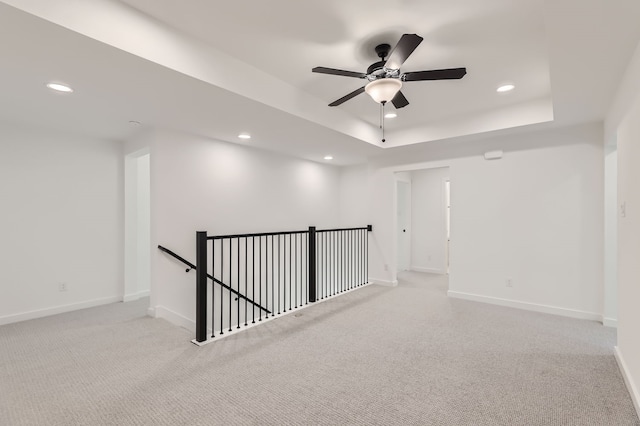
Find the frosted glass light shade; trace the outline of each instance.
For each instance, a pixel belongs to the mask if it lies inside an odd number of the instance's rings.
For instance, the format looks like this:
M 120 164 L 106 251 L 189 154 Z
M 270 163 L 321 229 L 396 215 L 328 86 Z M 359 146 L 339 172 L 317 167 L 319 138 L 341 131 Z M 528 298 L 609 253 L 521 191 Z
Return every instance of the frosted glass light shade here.
M 373 100 L 379 103 L 391 101 L 402 87 L 402 82 L 396 78 L 384 78 L 375 80 L 367 84 L 364 91 L 371 96 Z

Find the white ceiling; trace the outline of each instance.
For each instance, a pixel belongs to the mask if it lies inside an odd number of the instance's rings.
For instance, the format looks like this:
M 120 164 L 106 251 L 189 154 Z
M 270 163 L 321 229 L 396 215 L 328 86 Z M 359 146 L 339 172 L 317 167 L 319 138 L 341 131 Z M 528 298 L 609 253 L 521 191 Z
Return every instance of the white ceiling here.
M 255 136 L 248 144 L 317 161 L 330 152 L 338 164 L 352 164 L 387 151 L 380 149 L 554 121 L 555 126 L 602 119 L 640 34 L 640 3 L 636 0 L 388 0 L 303 2 L 291 0 L 215 2 L 204 0 L 181 2 L 173 0 L 96 0 L 87 3 L 70 0 L 6 0 L 0 7 L 0 76 L 7 85 L 0 108 L 0 119 L 59 128 L 100 137 L 127 139 L 135 131 L 127 125 L 129 119 L 143 122 L 142 129 L 167 128 L 238 143 L 237 133 L 248 130 Z M 411 105 L 399 110 L 399 118 L 386 121 L 388 143 L 379 143 L 378 106 L 365 93 L 333 109 L 326 104 L 363 85 L 359 79 L 310 73 L 315 65 L 363 72 L 376 58 L 373 47 L 384 41 L 393 46 L 403 33 L 417 33 L 425 39 L 402 68 L 406 71 L 467 66 L 468 74 L 461 80 L 405 83 L 403 90 Z M 53 79 L 67 82 L 77 89 L 72 96 L 52 95 L 42 84 Z M 503 96 L 494 91 L 499 84 L 508 81 L 516 84 L 516 90 Z

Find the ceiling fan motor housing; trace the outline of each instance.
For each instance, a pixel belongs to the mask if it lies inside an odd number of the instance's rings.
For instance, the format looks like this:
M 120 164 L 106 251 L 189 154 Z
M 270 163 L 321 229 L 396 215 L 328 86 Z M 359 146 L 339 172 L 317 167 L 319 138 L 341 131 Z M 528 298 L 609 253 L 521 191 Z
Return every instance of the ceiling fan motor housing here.
M 385 69 L 386 59 L 390 52 L 391 48 L 390 44 L 380 44 L 375 47 L 376 53 L 381 60 L 372 64 L 368 67 L 366 72 L 368 80 L 373 81 L 382 78 L 398 78 L 400 75 L 399 70 Z

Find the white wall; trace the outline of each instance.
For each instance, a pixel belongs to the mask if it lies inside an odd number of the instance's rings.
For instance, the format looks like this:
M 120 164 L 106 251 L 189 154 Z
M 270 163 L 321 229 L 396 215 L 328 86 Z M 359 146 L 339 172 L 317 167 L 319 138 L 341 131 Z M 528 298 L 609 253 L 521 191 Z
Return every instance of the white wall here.
M 446 203 L 444 191 L 444 181 L 449 178 L 449 168 L 436 168 L 412 172 L 412 200 L 411 269 L 417 271 L 446 274 L 446 252 L 447 246 L 446 223 Z
M 90 139 L 4 123 L 0 123 L 0 236 L 0 323 L 12 322 L 120 300 L 122 296 L 122 236 L 123 176 L 122 145 L 118 142 Z M 59 291 L 59 283 L 66 283 L 67 291 Z
M 605 123 L 607 141 L 617 140 L 618 156 L 618 185 L 617 202 L 620 209 L 618 215 L 617 275 L 618 281 L 618 343 L 616 354 L 622 373 L 637 410 L 640 416 L 640 341 L 638 337 L 640 325 L 640 261 L 640 192 L 637 187 L 640 179 L 640 90 L 640 43 L 627 69 Z M 624 215 L 621 207 L 624 206 Z
M 566 128 L 543 130 L 516 135 L 503 135 L 470 142 L 447 141 L 391 151 L 371 165 L 370 181 L 371 195 L 369 204 L 374 230 L 371 240 L 370 276 L 378 281 L 386 283 L 395 281 L 395 264 L 385 272 L 384 263 L 394 263 L 394 213 L 393 199 L 394 175 L 396 171 L 449 166 L 452 191 L 450 274 L 451 295 L 583 318 L 602 319 L 603 252 L 603 163 L 602 124 L 590 124 Z M 481 156 L 484 152 L 501 148 L 505 152 L 503 160 L 487 161 Z M 507 278 L 513 278 L 513 287 L 506 287 Z
M 183 134 L 162 133 L 157 135 L 151 153 L 152 199 L 152 246 L 163 245 L 191 261 L 195 260 L 195 231 L 208 231 L 209 235 L 307 229 L 311 224 L 319 227 L 335 227 L 339 222 L 339 193 L 340 171 L 337 167 L 285 157 L 260 150 Z M 183 266 L 156 249 L 152 254 L 152 303 L 157 315 L 165 317 L 186 327 L 192 328 L 195 315 L 195 273 L 186 274 Z
M 369 194 L 368 176 L 369 172 L 367 165 L 356 165 L 358 166 L 340 167 L 339 196 L 339 219 L 341 227 L 360 227 L 369 224 L 369 217 L 370 215 L 368 206 Z

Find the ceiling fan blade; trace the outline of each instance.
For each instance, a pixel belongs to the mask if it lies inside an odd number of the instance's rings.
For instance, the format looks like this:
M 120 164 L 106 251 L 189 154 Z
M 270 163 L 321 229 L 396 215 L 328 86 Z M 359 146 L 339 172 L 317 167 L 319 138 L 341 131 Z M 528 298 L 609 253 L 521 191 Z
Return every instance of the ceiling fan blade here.
M 336 69 L 324 67 L 316 67 L 312 69 L 312 72 L 319 73 L 334 75 L 361 78 L 365 78 L 366 74 L 363 73 Z
M 386 69 L 399 69 L 406 60 L 423 40 L 422 37 L 415 34 L 404 34 L 391 52 L 385 64 Z
M 365 87 L 364 86 L 352 92 L 333 102 L 328 106 L 337 106 L 364 92 L 365 91 Z
M 454 68 L 452 69 L 447 69 L 433 70 L 412 72 L 404 73 L 402 77 L 402 81 L 415 81 L 436 80 L 459 79 L 463 78 L 466 74 L 466 68 Z
M 391 101 L 395 108 L 397 109 L 402 108 L 408 105 L 410 103 L 409 102 L 400 90 L 397 93 Z

